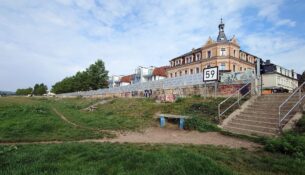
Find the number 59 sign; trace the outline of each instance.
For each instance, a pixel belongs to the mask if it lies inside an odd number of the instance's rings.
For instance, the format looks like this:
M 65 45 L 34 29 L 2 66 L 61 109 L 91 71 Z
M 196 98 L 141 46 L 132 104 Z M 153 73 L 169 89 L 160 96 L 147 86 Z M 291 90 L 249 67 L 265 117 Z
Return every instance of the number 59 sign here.
M 203 72 L 203 82 L 212 81 L 218 81 L 219 77 L 219 75 L 218 66 L 214 67 L 212 67 L 204 69 Z

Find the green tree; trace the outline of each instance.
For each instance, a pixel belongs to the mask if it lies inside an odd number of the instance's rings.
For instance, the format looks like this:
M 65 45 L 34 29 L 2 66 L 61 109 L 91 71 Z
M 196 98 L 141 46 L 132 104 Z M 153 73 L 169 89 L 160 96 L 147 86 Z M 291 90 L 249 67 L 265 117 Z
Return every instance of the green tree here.
M 58 82 L 52 86 L 52 92 L 57 94 L 70 92 L 81 91 L 96 90 L 102 88 L 108 87 L 108 72 L 105 68 L 104 62 L 101 60 L 97 60 L 94 64 L 90 65 L 86 70 L 81 72 L 77 72 L 74 76 L 64 78 L 62 81 Z
M 95 90 L 102 88 L 108 87 L 108 72 L 105 68 L 104 62 L 102 60 L 98 60 L 94 63 L 96 64 L 89 65 L 91 66 L 85 71 L 87 72 L 89 77 L 89 81 L 90 89 Z
M 16 91 L 16 95 L 27 95 L 32 94 L 33 90 L 33 88 L 29 87 L 30 88 L 21 89 L 17 89 Z
M 47 86 L 42 83 L 40 84 L 35 84 L 33 92 L 34 95 L 41 95 L 46 94 L 48 89 Z

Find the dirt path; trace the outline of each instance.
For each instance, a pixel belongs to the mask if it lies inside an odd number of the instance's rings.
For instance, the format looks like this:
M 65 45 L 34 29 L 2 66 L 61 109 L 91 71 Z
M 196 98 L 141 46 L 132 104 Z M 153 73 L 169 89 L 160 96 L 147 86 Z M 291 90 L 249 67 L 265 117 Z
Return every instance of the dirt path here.
M 117 135 L 118 134 L 120 133 L 112 130 L 106 130 L 95 128 L 88 127 L 77 124 L 67 119 L 63 114 L 59 112 L 56 108 L 52 107 L 52 110 L 65 122 L 76 127 L 89 130 L 101 132 L 106 132 Z
M 0 143 L 1 145 L 24 144 L 57 144 L 73 142 L 82 143 L 88 143 L 92 142 L 97 143 L 102 143 L 106 142 L 115 143 L 137 143 L 160 144 L 186 144 L 203 145 L 207 145 L 226 146 L 232 148 L 246 148 L 250 150 L 261 147 L 261 145 L 245 140 L 243 140 L 236 138 L 223 135 L 217 132 L 210 132 L 202 133 L 195 131 L 188 131 L 172 129 L 154 128 L 150 128 L 143 132 L 128 132 L 120 134 L 116 138 L 112 139 L 92 139 L 73 141 L 55 141 L 33 142 L 6 143 Z

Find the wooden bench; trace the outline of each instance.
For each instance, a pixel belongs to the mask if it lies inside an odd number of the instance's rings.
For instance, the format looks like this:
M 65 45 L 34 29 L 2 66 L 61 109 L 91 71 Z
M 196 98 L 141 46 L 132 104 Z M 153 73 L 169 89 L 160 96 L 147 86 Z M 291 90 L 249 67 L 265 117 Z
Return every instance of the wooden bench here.
M 158 118 L 160 118 L 160 126 L 161 128 L 164 127 L 166 122 L 166 118 L 179 119 L 179 128 L 182 129 L 184 128 L 184 125 L 185 119 L 192 118 L 188 116 L 179 115 L 167 114 L 160 114 L 159 113 Z

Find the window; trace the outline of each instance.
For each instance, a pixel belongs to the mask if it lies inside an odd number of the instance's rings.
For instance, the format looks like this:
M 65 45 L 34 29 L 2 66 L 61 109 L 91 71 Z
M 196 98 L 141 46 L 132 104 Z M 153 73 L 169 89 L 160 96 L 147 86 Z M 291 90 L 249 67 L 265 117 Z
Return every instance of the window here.
M 197 61 L 201 59 L 201 54 L 199 53 L 196 54 L 196 59 L 195 60 Z
M 232 56 L 236 57 L 236 51 L 235 49 L 233 53 L 234 55 Z
M 208 65 L 207 63 L 206 68 L 210 68 L 211 67 L 209 63 Z
M 182 76 L 182 71 L 179 72 L 180 76 Z
M 186 71 L 185 69 L 185 75 L 189 74 L 188 73 L 187 69 Z
M 225 48 L 221 48 L 221 53 L 220 54 L 221 56 L 225 56 L 226 54 L 226 49 Z
M 175 77 L 177 77 L 177 72 L 175 72 Z
M 240 69 L 241 72 L 243 70 L 241 66 Z
M 171 72 L 170 75 L 171 79 L 173 76 L 173 74 Z
M 193 74 L 193 69 L 190 69 L 190 74 Z
M 221 63 L 220 66 L 220 70 L 225 70 L 226 68 L 226 64 L 225 63 Z
M 233 72 L 237 71 L 236 70 L 236 66 L 234 64 L 233 66 Z
M 196 71 L 196 73 L 199 73 L 199 68 L 197 66 Z
M 207 51 L 207 58 L 211 58 L 211 51 Z

